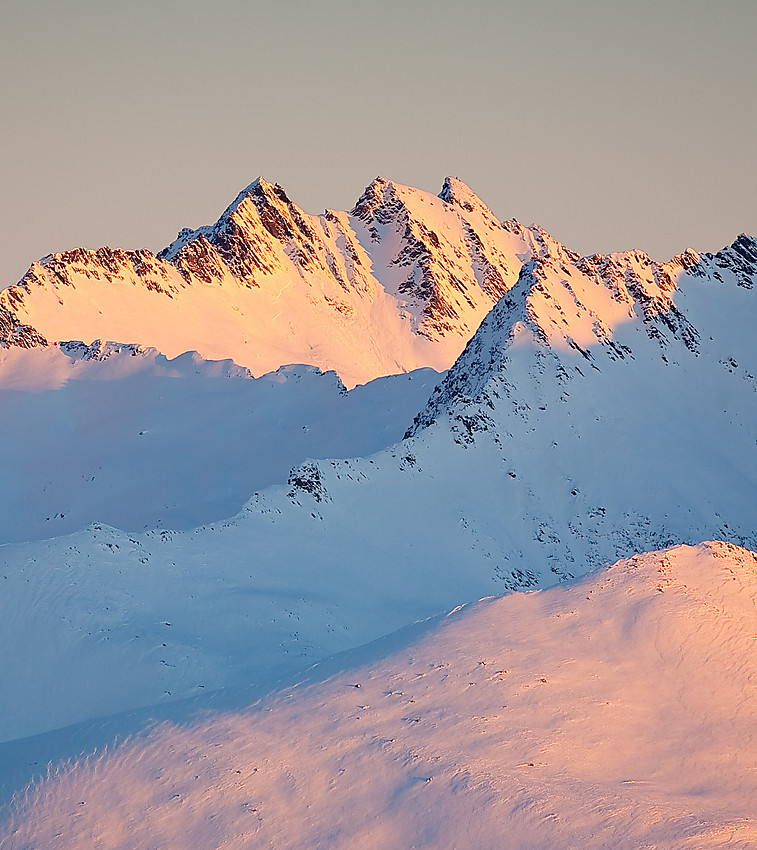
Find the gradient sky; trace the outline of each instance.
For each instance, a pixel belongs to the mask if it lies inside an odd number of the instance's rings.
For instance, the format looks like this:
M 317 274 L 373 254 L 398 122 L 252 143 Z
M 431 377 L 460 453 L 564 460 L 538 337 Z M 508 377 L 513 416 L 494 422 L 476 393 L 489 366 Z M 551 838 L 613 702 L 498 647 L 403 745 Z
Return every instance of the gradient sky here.
M 583 253 L 640 248 L 663 260 L 689 246 L 716 251 L 743 230 L 757 235 L 757 49 L 757 3 L 752 0 L 532 0 L 523 3 L 506 0 L 201 0 L 0 0 L 0 85 L 2 204 L 0 235 L 0 287 L 16 282 L 35 258 L 79 245 L 163 248 L 182 227 L 212 223 L 241 188 L 260 174 L 283 185 L 292 199 L 309 212 L 349 208 L 376 174 L 438 193 L 446 174 L 459 175 L 501 217 L 537 222 L 570 247 Z

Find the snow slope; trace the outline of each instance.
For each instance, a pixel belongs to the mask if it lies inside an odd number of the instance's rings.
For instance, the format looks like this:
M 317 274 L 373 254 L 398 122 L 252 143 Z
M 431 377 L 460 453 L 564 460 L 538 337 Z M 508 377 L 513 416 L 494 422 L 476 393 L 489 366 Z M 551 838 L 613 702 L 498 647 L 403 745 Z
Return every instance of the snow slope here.
M 347 392 L 336 375 L 307 366 L 289 366 L 257 379 L 231 361 L 209 362 L 190 352 L 169 361 L 153 349 L 98 343 L 89 347 L 72 342 L 31 349 L 0 349 L 0 463 L 0 543 L 32 540 L 69 533 L 98 520 L 129 531 L 160 527 L 187 529 L 236 514 L 253 492 L 275 483 L 286 483 L 291 468 L 310 458 L 370 454 L 398 441 L 440 376 L 430 369 L 379 379 Z
M 471 604 L 315 667 L 308 676 L 242 710 L 213 712 L 189 722 L 164 723 L 146 734 L 53 771 L 49 778 L 17 798 L 0 840 L 2 850 L 26 848 L 240 847 L 485 848 L 548 850 L 558 847 L 605 848 L 752 848 L 757 842 L 757 796 L 755 607 L 757 603 L 757 555 L 723 542 L 640 555 L 576 582 L 535 593 L 516 593 Z
M 497 305 L 416 420 L 409 438 L 372 456 L 338 461 L 307 461 L 289 475 L 287 484 L 259 491 L 237 516 L 192 530 L 126 533 L 98 525 L 53 540 L 2 547 L 0 641 L 28 648 L 0 660 L 0 674 L 8 686 L 0 695 L 0 740 L 29 735 L 89 717 L 195 694 L 204 689 L 270 682 L 272 678 L 469 600 L 509 589 L 543 587 L 632 553 L 715 537 L 757 549 L 754 506 L 757 501 L 757 418 L 754 279 L 754 242 L 745 237 L 714 257 L 687 254 L 665 267 L 638 253 L 576 260 L 556 247 L 523 267 L 518 282 Z M 47 660 L 32 667 L 27 651 Z
M 170 358 L 194 349 L 207 359 L 231 359 L 260 375 L 291 363 L 307 363 L 325 370 L 336 370 L 348 387 L 380 376 L 427 367 L 443 370 L 450 366 L 492 305 L 515 281 L 523 261 L 542 251 L 543 232 L 513 222 L 500 223 L 461 180 L 446 178 L 440 197 L 377 177 L 350 213 L 329 211 L 320 216 L 308 216 L 287 197 L 283 189 L 260 178 L 243 190 L 215 225 L 184 231 L 158 257 L 145 250 L 79 249 L 46 257 L 33 265 L 19 284 L 0 292 L 0 338 L 4 346 L 36 347 L 52 341 L 108 339 L 154 347 Z

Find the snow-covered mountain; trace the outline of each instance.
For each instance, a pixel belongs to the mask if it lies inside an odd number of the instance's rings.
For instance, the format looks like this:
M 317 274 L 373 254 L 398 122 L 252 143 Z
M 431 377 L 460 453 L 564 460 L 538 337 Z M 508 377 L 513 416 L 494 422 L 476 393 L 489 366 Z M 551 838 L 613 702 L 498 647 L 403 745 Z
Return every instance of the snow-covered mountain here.
M 397 847 L 532 850 L 575 847 L 590 848 L 692 850 L 726 846 L 743 850 L 757 846 L 757 707 L 754 620 L 757 597 L 757 555 L 727 544 L 711 543 L 634 557 L 567 586 L 479 601 L 330 660 L 249 707 L 232 707 L 234 701 L 199 704 L 200 716 L 188 720 L 183 712 L 144 735 L 114 744 L 55 770 L 16 802 L 4 824 L 2 849 L 200 847 L 353 848 L 384 850 Z M 95 727 L 79 732 L 82 741 L 98 739 Z M 10 751 L 0 746 L 0 767 Z
M 428 424 L 442 411 L 448 414 L 478 405 L 480 410 L 492 407 L 502 396 L 511 397 L 516 408 L 519 404 L 510 391 L 529 393 L 528 385 L 507 379 L 512 353 L 525 346 L 539 352 L 542 364 L 550 360 L 565 383 L 589 368 L 600 373 L 613 362 L 645 358 L 635 372 L 657 367 L 660 362 L 670 368 L 693 362 L 686 351 L 705 362 L 716 362 L 724 373 L 735 374 L 752 386 L 757 365 L 757 348 L 750 324 L 755 314 L 755 299 L 751 291 L 757 283 L 757 241 L 743 233 L 734 243 L 718 253 L 700 255 L 690 249 L 667 264 L 654 262 L 642 252 L 592 256 L 567 263 L 559 256 L 545 255 L 524 264 L 517 285 L 499 302 L 408 433 Z M 567 372 L 559 368 L 568 354 L 578 354 L 584 359 Z M 524 414 L 529 407 L 524 401 L 519 407 Z
M 23 658 L 3 657 L 0 672 L 9 686 L 0 696 L 3 739 L 32 733 L 96 715 L 193 694 L 205 689 L 262 682 L 465 601 L 506 590 L 542 587 L 634 553 L 683 542 L 720 538 L 757 549 L 754 506 L 757 502 L 757 417 L 755 327 L 755 241 L 745 236 L 715 256 L 688 253 L 664 266 L 639 253 L 580 259 L 544 237 L 545 251 L 522 267 L 518 281 L 493 310 L 410 428 L 407 439 L 370 456 L 334 461 L 310 460 L 291 471 L 287 483 L 259 491 L 238 515 L 194 530 L 127 533 L 96 524 L 63 538 L 3 547 L 4 612 L 0 620 L 0 641 L 45 646 L 46 666 L 30 667 Z M 56 705 L 44 706 L 44 693 L 56 692 Z
M 282 188 L 259 179 L 244 189 L 213 226 L 182 230 L 177 239 L 157 256 L 146 250 L 78 249 L 47 257 L 32 266 L 19 284 L 0 292 L 0 336 L 4 346 L 32 347 L 55 341 L 104 339 L 153 347 L 171 358 L 193 349 L 207 359 L 232 359 L 258 376 L 294 362 L 336 371 L 348 387 L 385 375 L 427 367 L 442 370 L 450 366 L 492 306 L 516 281 L 522 262 L 544 251 L 546 236 L 538 227 L 526 228 L 514 221 L 501 223 L 467 186 L 455 178 L 446 179 L 440 196 L 377 178 L 366 190 L 350 213 L 329 211 L 319 217 L 306 214 L 289 199 Z
M 0 760 L 87 739 L 88 720 L 148 706 L 179 721 L 188 698 L 207 705 L 206 693 L 261 693 L 317 662 L 484 596 L 553 586 L 640 552 L 717 538 L 725 543 L 633 560 L 602 576 L 539 595 L 517 594 L 457 614 L 460 668 L 420 697 L 437 719 L 424 743 L 424 783 L 415 782 L 413 750 L 404 750 L 336 804 L 353 812 L 373 799 L 401 801 L 395 833 L 378 833 L 348 817 L 338 841 L 401 846 L 411 821 L 416 844 L 433 844 L 452 791 L 465 799 L 459 829 L 489 847 L 494 821 L 474 817 L 487 803 L 536 847 L 604 840 L 623 846 L 596 813 L 610 811 L 630 845 L 705 846 L 733 831 L 746 848 L 753 837 L 753 811 L 743 804 L 745 761 L 725 767 L 715 748 L 732 747 L 725 717 L 745 705 L 745 741 L 752 699 L 729 653 L 743 659 L 746 631 L 731 632 L 754 604 L 754 558 L 732 544 L 757 549 L 757 294 L 757 241 L 744 234 L 716 255 L 688 251 L 666 264 L 638 252 L 581 258 L 538 228 L 498 221 L 463 183 L 448 178 L 439 197 L 376 179 L 350 212 L 307 216 L 278 187 L 256 180 L 213 226 L 185 231 L 162 253 L 80 249 L 36 263 L 21 283 L 0 293 L 0 451 L 5 475 L 0 485 L 0 646 L 0 740 Z M 255 711 L 156 736 L 154 750 L 137 743 L 91 769 L 86 765 L 28 797 L 2 847 L 46 846 L 75 794 L 87 797 L 106 775 L 146 801 L 143 814 L 123 816 L 193 831 L 207 804 L 226 814 L 194 842 L 216 847 L 240 825 L 203 783 L 175 792 L 196 802 L 175 821 L 143 789 L 140 771 L 173 747 L 179 773 L 188 748 L 213 772 L 228 767 L 208 755 L 207 740 L 259 740 L 272 765 L 283 728 L 317 741 L 332 722 L 312 701 L 342 703 L 351 687 L 340 677 L 312 687 L 288 715 L 288 696 L 263 702 L 270 729 Z M 466 702 L 469 657 L 498 658 L 507 646 L 521 684 L 503 695 L 488 678 L 481 705 Z M 370 733 L 328 738 L 352 772 L 377 751 L 381 723 L 421 723 L 402 702 L 401 716 L 383 712 Z M 318 819 L 282 832 L 278 789 L 265 798 L 273 819 L 238 828 L 279 846 L 306 846 L 321 833 Z M 362 667 L 360 721 L 380 699 L 378 680 L 424 678 L 394 655 L 381 675 Z M 562 681 L 532 737 L 535 704 L 528 696 L 534 665 L 545 668 L 538 685 Z M 705 707 L 696 670 L 716 658 L 723 710 Z M 632 727 L 644 745 L 640 762 L 617 736 L 591 737 L 611 705 L 610 729 Z M 304 801 L 335 764 L 308 756 L 301 769 Z M 543 719 L 565 715 L 568 705 L 592 720 L 574 740 Z M 445 630 L 432 622 L 429 641 L 405 645 L 414 657 L 438 656 Z M 98 800 L 77 844 L 87 846 L 108 807 Z M 685 731 L 654 770 L 654 741 Z M 592 689 L 591 669 L 624 672 L 599 678 L 610 697 Z M 662 692 L 670 726 L 647 713 Z M 723 794 L 692 779 L 715 769 Z M 553 652 L 567 652 L 579 675 L 565 675 Z M 653 810 L 675 825 L 669 833 L 641 813 Z M 645 770 L 621 780 L 615 768 L 639 763 Z M 661 666 L 655 654 L 662 645 L 678 647 Z M 500 751 L 521 760 L 492 769 Z M 684 697 L 681 712 L 660 681 Z M 476 723 L 496 731 L 494 750 Z M 714 748 L 696 741 L 704 723 Z M 449 750 L 455 740 L 468 740 L 472 750 Z M 442 722 L 449 705 L 463 722 Z M 325 824 L 333 803 L 322 793 Z

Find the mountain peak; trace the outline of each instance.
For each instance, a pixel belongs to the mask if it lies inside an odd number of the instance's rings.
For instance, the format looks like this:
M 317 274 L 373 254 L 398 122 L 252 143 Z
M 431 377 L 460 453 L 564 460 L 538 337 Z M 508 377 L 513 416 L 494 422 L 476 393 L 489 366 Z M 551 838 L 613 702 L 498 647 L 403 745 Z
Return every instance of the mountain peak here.
M 515 350 L 533 350 L 535 359 L 550 357 L 564 374 L 587 367 L 601 371 L 612 361 L 634 360 L 651 343 L 646 355 L 663 364 L 677 363 L 679 358 L 700 355 L 702 332 L 684 313 L 678 303 L 680 276 L 685 275 L 723 280 L 719 269 L 730 271 L 743 289 L 753 288 L 755 271 L 751 254 L 752 241 L 746 238 L 700 263 L 697 253 L 689 250 L 665 265 L 651 260 L 643 251 L 581 257 L 569 252 L 536 225 L 528 229 L 535 237 L 537 253 L 522 264 L 517 282 L 496 303 L 445 378 L 406 434 L 410 437 L 436 420 L 440 414 L 477 406 L 485 417 L 503 395 L 513 403 L 510 390 L 503 393 L 501 385 L 510 383 L 509 370 Z
M 254 192 L 270 190 L 274 187 L 261 175 L 258 176 L 242 190 L 239 193 L 237 197 L 237 201 L 242 198 Z
M 366 188 L 361 195 L 355 205 L 350 214 L 366 221 L 373 217 L 374 212 L 384 205 L 389 199 L 389 195 L 393 186 L 392 182 L 378 175 Z
M 234 202 L 227 209 L 221 218 L 227 217 L 235 213 L 246 199 L 252 200 L 257 207 L 274 205 L 281 201 L 288 206 L 292 203 L 281 185 L 277 183 L 272 184 L 263 177 L 259 176 L 240 192 Z
M 289 199 L 283 187 L 260 176 L 244 187 L 215 223 L 181 230 L 176 239 L 156 256 L 128 251 L 67 252 L 31 269 L 13 293 L 6 318 L 0 318 L 0 339 L 13 346 L 63 338 L 132 340 L 173 355 L 188 347 L 214 359 L 229 357 L 260 374 L 291 362 L 307 362 L 326 369 L 336 369 L 350 384 L 421 365 L 447 369 L 491 307 L 514 284 L 523 261 L 535 253 L 536 238 L 523 228 L 503 225 L 459 178 L 447 177 L 442 197 L 377 176 L 365 190 L 352 211 L 310 216 Z M 146 301 L 135 314 L 110 306 L 115 297 Z M 179 321 L 180 314 L 194 315 L 197 309 L 203 314 L 205 329 L 198 329 L 194 319 Z M 211 314 L 224 330 L 212 330 Z M 376 328 L 376 310 L 384 317 Z M 56 293 L 49 299 L 42 290 Z
M 448 203 L 456 204 L 469 211 L 478 206 L 482 206 L 482 202 L 474 192 L 462 181 L 458 178 L 453 176 L 447 176 L 444 180 L 442 189 L 438 196 L 439 198 Z
M 704 258 L 719 269 L 732 271 L 735 275 L 740 286 L 750 289 L 754 286 L 754 277 L 757 273 L 757 239 L 745 233 L 741 233 L 730 245 L 713 255 L 708 253 L 704 254 Z
M 240 191 L 234 200 L 224 211 L 215 225 L 206 225 L 196 229 L 185 227 L 180 230 L 175 240 L 157 255 L 162 259 L 172 261 L 187 244 L 202 237 L 213 239 L 213 234 L 228 225 L 229 221 L 240 208 L 247 199 L 255 203 L 255 199 L 262 201 L 264 206 L 273 202 L 274 197 L 284 198 L 286 203 L 290 203 L 282 187 L 277 184 L 271 184 L 263 176 L 259 176 Z
M 716 255 L 687 254 L 663 267 L 641 253 L 580 258 L 538 227 L 500 221 L 460 178 L 447 176 L 438 195 L 378 176 L 367 186 L 352 212 L 310 216 L 292 202 L 280 185 L 259 176 L 239 193 L 215 224 L 180 231 L 177 239 L 156 257 L 144 251 L 70 251 L 31 267 L 20 287 L 11 288 L 0 308 L 0 339 L 10 346 L 65 338 L 130 340 L 175 354 L 188 347 L 216 360 L 231 357 L 258 374 L 298 360 L 337 371 L 350 383 L 421 365 L 448 368 L 489 310 L 515 285 L 511 300 L 520 298 L 517 321 L 560 349 L 585 349 L 612 338 L 614 329 L 644 315 L 649 333 L 684 335 L 690 348 L 697 341 L 670 309 L 676 278 L 683 271 L 720 278 L 733 274 L 741 287 L 751 288 L 757 267 L 757 242 L 744 234 Z M 212 312 L 223 331 L 199 329 L 192 318 L 184 328 L 178 317 L 198 310 L 208 319 Z M 135 302 L 134 314 L 112 306 L 116 298 Z M 375 328 L 375 310 L 383 316 L 381 329 Z

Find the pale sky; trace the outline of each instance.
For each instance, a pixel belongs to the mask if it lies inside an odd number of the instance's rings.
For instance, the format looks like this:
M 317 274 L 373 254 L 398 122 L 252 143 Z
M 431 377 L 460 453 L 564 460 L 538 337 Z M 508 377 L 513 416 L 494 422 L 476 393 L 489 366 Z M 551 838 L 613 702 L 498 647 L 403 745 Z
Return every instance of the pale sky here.
M 524 3 L 505 0 L 125 0 L 0 0 L 0 167 L 1 171 L 0 288 L 17 281 L 35 258 L 77 246 L 165 247 L 180 229 L 213 222 L 241 189 L 259 175 L 282 184 L 291 198 L 308 212 L 350 208 L 376 174 L 438 193 L 445 175 L 458 175 L 501 217 L 538 223 L 581 254 L 638 248 L 664 260 L 688 246 L 715 251 L 744 231 L 757 235 L 756 0 L 533 0 Z

